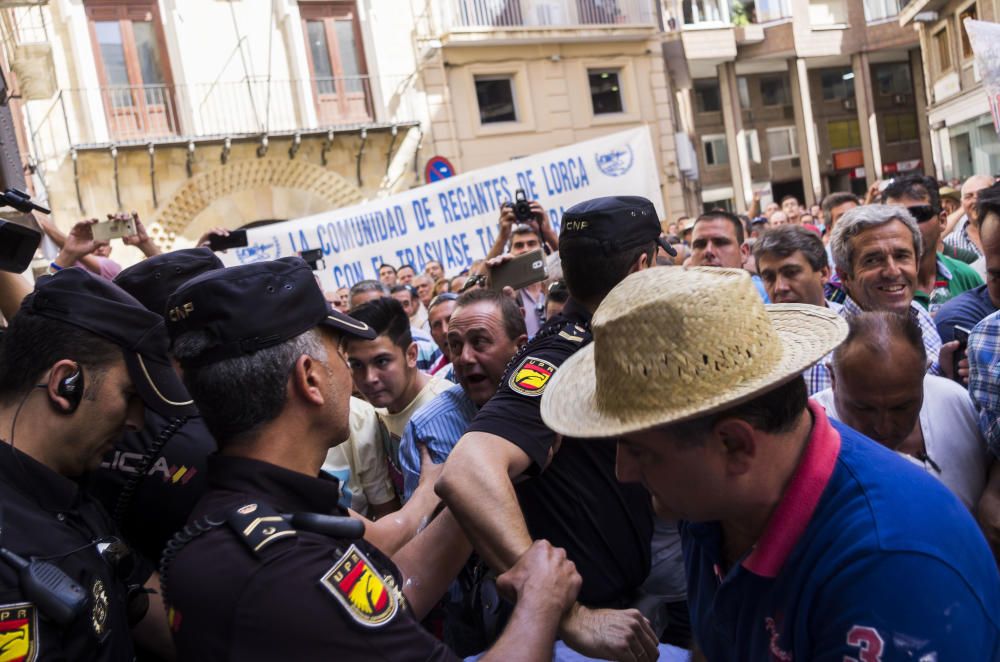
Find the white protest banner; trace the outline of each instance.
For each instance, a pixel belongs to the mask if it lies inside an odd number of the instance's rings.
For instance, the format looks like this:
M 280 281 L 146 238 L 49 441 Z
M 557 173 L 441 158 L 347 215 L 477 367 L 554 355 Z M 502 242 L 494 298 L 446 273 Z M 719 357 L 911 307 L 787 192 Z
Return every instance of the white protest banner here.
M 496 235 L 501 204 L 514 200 L 516 189 L 524 189 L 528 200 L 537 200 L 544 206 L 557 233 L 563 212 L 574 204 L 590 198 L 612 195 L 637 195 L 651 199 L 662 219 L 662 203 L 657 169 L 648 127 L 640 127 L 470 172 L 370 202 L 248 230 L 249 245 L 220 256 L 228 266 L 297 255 L 301 251 L 322 249 L 325 266 L 318 273 L 324 288 L 331 290 L 367 279 L 377 279 L 379 264 L 411 264 L 420 272 L 428 260 L 440 260 L 448 276 L 456 274 L 489 251 Z
M 993 118 L 995 131 L 1000 135 L 1000 25 L 993 23 L 966 18 L 963 23 L 967 33 L 974 53 L 976 66 L 982 79 L 983 88 L 988 100 Z

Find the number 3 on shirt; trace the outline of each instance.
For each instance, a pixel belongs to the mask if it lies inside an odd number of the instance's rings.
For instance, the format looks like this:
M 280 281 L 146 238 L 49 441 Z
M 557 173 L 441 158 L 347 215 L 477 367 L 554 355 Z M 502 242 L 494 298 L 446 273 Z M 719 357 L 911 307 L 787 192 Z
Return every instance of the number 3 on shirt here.
M 870 627 L 854 625 L 847 635 L 847 645 L 859 648 L 858 658 L 845 656 L 843 662 L 881 662 L 884 642 L 878 631 Z

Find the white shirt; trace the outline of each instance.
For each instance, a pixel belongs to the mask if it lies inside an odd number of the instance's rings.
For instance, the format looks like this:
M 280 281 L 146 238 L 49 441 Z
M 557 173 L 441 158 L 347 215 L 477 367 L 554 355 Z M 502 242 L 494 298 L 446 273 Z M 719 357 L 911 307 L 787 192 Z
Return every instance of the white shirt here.
M 985 487 L 989 461 L 986 445 L 978 428 L 976 411 L 968 392 L 954 381 L 927 374 L 924 379 L 924 398 L 919 417 L 927 457 L 941 469 L 939 473 L 930 462 L 924 462 L 905 454 L 900 454 L 923 467 L 949 488 L 970 510 L 974 510 Z M 832 389 L 826 389 L 811 397 L 825 408 L 829 417 L 839 421 Z
M 330 449 L 321 470 L 340 480 L 341 505 L 350 508 L 363 515 L 368 515 L 370 505 L 380 505 L 393 500 L 395 493 L 389 475 L 385 449 L 387 432 L 380 423 L 375 408 L 367 402 L 351 396 L 350 401 L 350 435 L 348 439 Z

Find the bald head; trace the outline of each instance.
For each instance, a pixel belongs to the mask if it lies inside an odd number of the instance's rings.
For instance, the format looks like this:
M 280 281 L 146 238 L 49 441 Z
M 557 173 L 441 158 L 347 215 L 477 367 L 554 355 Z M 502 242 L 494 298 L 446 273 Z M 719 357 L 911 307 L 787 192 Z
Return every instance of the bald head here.
M 915 428 L 923 400 L 923 383 L 926 365 L 926 354 L 919 325 L 912 316 L 883 311 L 860 313 L 849 320 L 850 331 L 847 340 L 833 353 L 833 386 L 836 409 L 841 421 L 890 448 L 897 448 Z
M 772 227 L 779 227 L 790 223 L 789 217 L 784 211 L 778 210 L 771 214 L 769 218 L 769 222 Z
M 990 187 L 995 181 L 992 176 L 982 175 L 973 175 L 964 182 L 961 188 L 961 202 L 963 210 L 970 220 L 978 223 L 978 219 L 976 215 L 975 204 L 977 200 L 977 193 L 981 190 Z

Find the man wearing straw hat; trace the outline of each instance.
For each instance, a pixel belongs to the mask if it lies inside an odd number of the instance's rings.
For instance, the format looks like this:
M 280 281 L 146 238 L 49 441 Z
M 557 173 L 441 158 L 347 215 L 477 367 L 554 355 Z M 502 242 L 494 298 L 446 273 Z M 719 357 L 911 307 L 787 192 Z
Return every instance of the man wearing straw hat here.
M 797 304 L 763 306 L 747 274 L 738 270 L 661 268 L 632 274 L 610 293 L 592 317 L 593 342 L 565 362 L 542 396 L 541 417 L 555 432 L 580 438 L 619 437 L 616 472 L 622 482 L 640 482 L 652 492 L 661 516 L 680 518 L 693 632 L 699 648 L 709 660 L 1000 660 L 1000 581 L 992 555 L 967 509 L 942 485 L 919 468 L 849 428 L 828 420 L 821 407 L 807 399 L 802 372 L 844 340 L 848 325 L 831 310 Z

